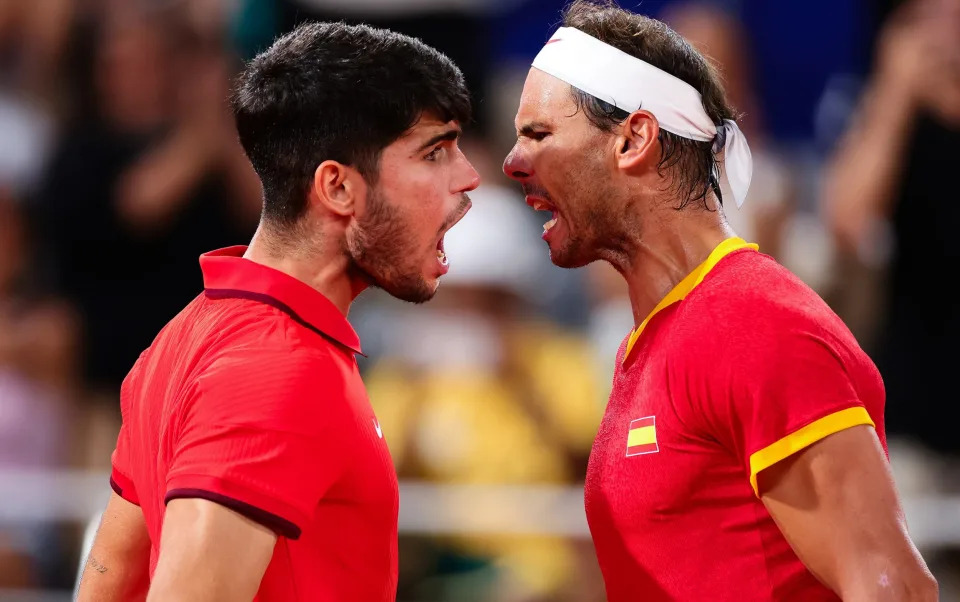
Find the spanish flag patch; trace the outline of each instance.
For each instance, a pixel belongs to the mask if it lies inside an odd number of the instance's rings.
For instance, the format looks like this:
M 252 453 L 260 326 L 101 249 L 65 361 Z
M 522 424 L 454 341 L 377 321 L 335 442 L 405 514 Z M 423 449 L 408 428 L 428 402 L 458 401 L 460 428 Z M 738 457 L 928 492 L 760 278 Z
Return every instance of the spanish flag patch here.
M 655 416 L 651 416 L 632 420 L 629 425 L 626 455 L 627 457 L 657 452 L 659 451 L 656 435 Z

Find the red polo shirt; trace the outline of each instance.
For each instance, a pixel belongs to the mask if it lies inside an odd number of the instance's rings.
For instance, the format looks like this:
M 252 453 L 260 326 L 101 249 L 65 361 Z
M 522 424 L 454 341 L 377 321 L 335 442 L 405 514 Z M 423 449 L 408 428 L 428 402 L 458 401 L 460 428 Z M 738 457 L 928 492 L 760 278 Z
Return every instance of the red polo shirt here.
M 704 263 L 677 285 L 626 341 L 619 352 L 611 397 L 591 454 L 585 489 L 586 511 L 610 602 L 710 601 L 715 602 L 833 602 L 840 599 L 816 579 L 797 557 L 758 496 L 756 474 L 827 436 L 853 426 L 872 425 L 885 446 L 883 427 L 884 388 L 878 371 L 842 322 L 811 289 L 753 246 L 734 238 L 721 243 Z
M 121 389 L 122 426 L 113 458 L 112 484 L 116 492 L 143 509 L 151 540 L 151 576 L 156 566 L 166 502 L 176 498 L 202 498 L 217 502 L 273 529 L 280 536 L 256 598 L 258 602 L 287 601 L 393 601 L 396 595 L 398 488 L 394 467 L 379 424 L 369 404 L 354 355 L 360 351 L 358 336 L 333 304 L 310 286 L 281 272 L 242 258 L 244 246 L 207 253 L 200 258 L 205 290 L 161 331 L 128 374 Z

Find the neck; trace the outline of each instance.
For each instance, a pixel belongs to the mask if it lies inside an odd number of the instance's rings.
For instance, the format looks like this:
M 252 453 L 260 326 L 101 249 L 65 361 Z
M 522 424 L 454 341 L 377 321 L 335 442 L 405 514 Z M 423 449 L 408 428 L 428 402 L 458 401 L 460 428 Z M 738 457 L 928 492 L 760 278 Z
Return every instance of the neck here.
M 724 219 L 720 210 L 689 206 L 677 212 L 675 201 L 658 204 L 658 210 L 646 222 L 643 229 L 628 237 L 628 243 L 616 254 L 605 258 L 620 272 L 627 282 L 635 326 L 639 326 L 662 299 L 685 277 L 701 264 L 722 241 L 736 235 Z
M 352 274 L 348 257 L 339 246 L 333 242 L 331 236 L 321 236 L 319 240 L 298 240 L 297 244 L 292 244 L 273 232 L 261 222 L 256 231 L 245 253 L 244 258 L 280 271 L 309 285 L 330 300 L 341 312 L 344 316 L 348 315 L 351 303 L 366 288 L 367 284 Z

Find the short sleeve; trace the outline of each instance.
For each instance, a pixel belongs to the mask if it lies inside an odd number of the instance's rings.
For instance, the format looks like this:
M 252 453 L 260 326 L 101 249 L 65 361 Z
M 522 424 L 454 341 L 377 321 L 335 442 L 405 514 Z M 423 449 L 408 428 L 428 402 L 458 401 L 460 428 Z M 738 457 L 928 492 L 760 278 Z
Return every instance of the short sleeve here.
M 332 358 L 299 358 L 281 355 L 261 354 L 255 357 L 219 361 L 199 378 L 193 397 L 181 420 L 166 485 L 165 503 L 178 498 L 204 498 L 232 509 L 288 538 L 296 539 L 317 505 L 341 472 L 342 450 L 338 448 L 337 427 L 345 393 L 345 375 Z
M 857 359 L 847 342 L 809 319 L 790 316 L 772 321 L 768 317 L 759 315 L 752 327 L 745 327 L 741 333 L 729 336 L 723 357 L 709 373 L 714 375 L 701 402 L 711 435 L 733 451 L 746 467 L 754 493 L 758 495 L 757 476 L 761 471 L 828 436 L 856 425 L 876 425 L 860 398 L 851 378 Z
M 139 505 L 140 501 L 132 479 L 133 469 L 131 458 L 131 450 L 129 440 L 129 431 L 126 425 L 122 424 L 119 432 L 116 446 L 111 457 L 111 468 L 110 485 L 116 494 L 130 502 Z

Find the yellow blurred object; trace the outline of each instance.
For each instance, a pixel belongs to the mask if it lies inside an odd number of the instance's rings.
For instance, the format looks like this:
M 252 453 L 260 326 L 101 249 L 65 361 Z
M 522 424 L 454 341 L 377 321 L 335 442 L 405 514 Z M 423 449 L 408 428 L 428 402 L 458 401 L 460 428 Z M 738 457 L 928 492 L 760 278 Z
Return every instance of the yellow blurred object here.
M 368 390 L 401 477 L 448 483 L 493 484 L 581 483 L 585 461 L 602 415 L 601 386 L 588 342 L 547 325 L 526 324 L 510 330 L 504 341 L 506 349 L 499 366 L 416 368 L 395 358 L 386 358 L 371 368 L 366 377 Z M 568 543 L 561 538 L 506 535 L 450 538 L 443 540 L 459 552 L 488 558 L 532 594 L 542 595 L 557 591 L 576 575 L 576 558 Z

